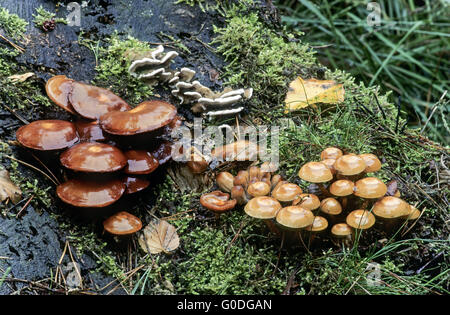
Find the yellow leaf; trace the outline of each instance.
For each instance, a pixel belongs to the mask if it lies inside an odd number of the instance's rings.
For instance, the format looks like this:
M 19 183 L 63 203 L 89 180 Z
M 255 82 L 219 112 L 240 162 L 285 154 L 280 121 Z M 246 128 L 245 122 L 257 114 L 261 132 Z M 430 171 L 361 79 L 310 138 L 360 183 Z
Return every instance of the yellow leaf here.
M 0 170 L 0 201 L 2 202 L 6 200 L 6 199 L 10 199 L 15 205 L 19 200 L 20 202 L 22 192 L 21 191 L 10 179 L 9 172 L 6 170 Z
M 318 103 L 324 103 L 333 104 L 341 102 L 344 100 L 344 90 L 342 84 L 337 84 L 337 82 L 330 80 L 324 80 L 310 79 L 304 80 L 300 77 L 297 78 L 289 84 L 289 90 L 285 98 L 285 102 L 287 110 L 294 110 L 306 107 Z
M 161 252 L 168 253 L 178 248 L 179 244 L 179 238 L 175 227 L 164 220 L 154 220 L 148 224 L 144 229 L 138 240 L 139 244 L 143 250 L 152 254 L 156 254 Z

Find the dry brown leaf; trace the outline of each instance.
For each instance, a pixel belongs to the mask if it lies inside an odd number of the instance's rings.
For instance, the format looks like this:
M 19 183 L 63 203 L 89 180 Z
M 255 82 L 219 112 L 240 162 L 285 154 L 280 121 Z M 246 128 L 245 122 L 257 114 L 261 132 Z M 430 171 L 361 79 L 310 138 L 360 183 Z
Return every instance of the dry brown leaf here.
M 35 73 L 30 72 L 19 75 L 19 74 L 9 76 L 8 79 L 9 79 L 14 82 L 23 82 L 27 80 L 29 78 L 35 75 L 33 74 Z
M 318 103 L 324 103 L 333 104 L 341 102 L 344 100 L 344 90 L 342 84 L 338 84 L 337 82 L 330 80 L 324 80 L 310 79 L 304 80 L 300 77 L 299 77 L 290 83 L 288 92 L 285 99 L 285 105 L 288 110 L 295 110 L 309 106 Z
M 168 253 L 178 248 L 179 244 L 179 238 L 175 227 L 164 220 L 152 220 L 143 230 L 138 240 L 139 244 L 143 250 L 152 254 L 157 254 L 161 252 Z
M 4 170 L 0 170 L 0 201 L 2 202 L 8 199 L 9 199 L 15 204 L 21 200 L 22 191 L 11 181 L 8 171 L 3 169 Z

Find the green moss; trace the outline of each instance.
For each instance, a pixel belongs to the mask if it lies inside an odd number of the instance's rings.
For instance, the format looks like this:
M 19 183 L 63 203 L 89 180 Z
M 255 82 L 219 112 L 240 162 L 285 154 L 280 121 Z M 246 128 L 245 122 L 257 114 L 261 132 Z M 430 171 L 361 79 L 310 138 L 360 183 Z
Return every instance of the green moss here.
M 150 87 L 139 80 L 129 75 L 128 69 L 134 56 L 148 53 L 151 49 L 148 43 L 142 42 L 130 36 L 125 39 L 121 39 L 116 33 L 109 38 L 105 39 L 107 45 L 101 46 L 99 42 L 95 42 L 91 40 L 80 37 L 80 43 L 90 48 L 95 54 L 97 63 L 96 70 L 97 74 L 92 83 L 96 85 L 110 89 L 125 99 L 132 105 L 136 105 L 141 102 L 148 99 L 153 93 Z
M 253 103 L 257 102 L 259 106 L 263 106 L 264 101 L 271 100 L 278 100 L 287 90 L 286 82 L 303 73 L 316 64 L 314 54 L 307 44 L 303 43 L 298 40 L 300 33 L 290 34 L 283 38 L 273 30 L 260 21 L 258 14 L 254 12 L 243 12 L 244 6 L 233 5 L 225 11 L 226 25 L 222 28 L 214 27 L 214 31 L 217 35 L 212 43 L 217 46 L 217 52 L 222 54 L 228 63 L 225 69 L 225 76 L 230 85 L 236 86 L 253 87 L 256 98 L 253 98 Z M 276 105 L 272 103 L 270 106 Z
M 0 7 L 0 28 L 5 32 L 6 36 L 10 37 L 14 40 L 19 40 L 23 38 L 28 22 L 20 18 L 18 15 L 9 13 L 7 9 Z

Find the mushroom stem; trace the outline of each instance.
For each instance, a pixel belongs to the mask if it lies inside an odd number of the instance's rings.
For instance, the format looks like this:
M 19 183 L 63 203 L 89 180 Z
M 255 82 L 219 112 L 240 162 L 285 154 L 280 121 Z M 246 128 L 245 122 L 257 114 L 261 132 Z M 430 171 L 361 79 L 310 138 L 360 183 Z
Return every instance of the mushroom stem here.
M 321 192 L 323 196 L 324 197 L 329 197 L 330 195 L 329 191 L 328 191 L 323 183 L 317 183 L 318 186 L 321 191 Z
M 269 229 L 270 231 L 271 232 L 275 234 L 279 237 L 280 236 L 280 232 L 279 230 L 271 219 L 266 219 L 264 220 L 263 220 Z

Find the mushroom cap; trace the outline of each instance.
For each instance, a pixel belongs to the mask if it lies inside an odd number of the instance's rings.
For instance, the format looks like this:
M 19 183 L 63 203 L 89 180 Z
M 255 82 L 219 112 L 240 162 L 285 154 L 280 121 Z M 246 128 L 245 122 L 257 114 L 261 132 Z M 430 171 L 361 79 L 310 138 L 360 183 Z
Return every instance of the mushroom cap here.
M 142 228 L 142 223 L 140 219 L 133 215 L 127 212 L 124 211 L 117 213 L 108 218 L 103 222 L 103 226 L 106 231 L 111 234 L 116 235 L 127 235 L 132 234 L 138 231 Z
M 275 218 L 278 212 L 282 207 L 278 200 L 272 197 L 268 196 L 260 196 L 253 198 L 245 205 L 244 210 L 246 214 L 254 218 L 261 219 L 270 219 Z
M 337 171 L 339 174 L 348 176 L 353 175 L 359 174 L 365 170 L 366 166 L 364 160 L 360 157 L 354 154 L 349 154 L 341 156 L 337 159 L 334 165 L 334 167 Z
M 338 148 L 334 147 L 328 147 L 322 151 L 320 157 L 322 161 L 326 159 L 333 159 L 335 160 L 343 155 L 343 151 Z
M 240 170 L 234 178 L 233 184 L 236 186 L 242 186 L 246 188 L 249 182 L 249 175 L 247 171 L 245 170 Z
M 352 211 L 350 214 L 349 213 L 346 219 L 346 223 L 350 226 L 356 229 L 367 229 L 373 226 L 375 222 L 375 218 L 373 214 L 366 210 L 360 209 Z
M 329 190 L 332 195 L 337 196 L 347 196 L 353 194 L 354 190 L 354 184 L 352 181 L 343 179 L 344 180 L 338 180 L 332 183 L 330 186 Z
M 214 212 L 220 213 L 225 212 L 232 209 L 236 206 L 237 201 L 234 199 L 230 199 L 230 195 L 228 193 L 224 193 L 220 191 L 214 191 L 205 194 L 200 197 L 200 202 L 202 206 Z
M 147 180 L 142 178 L 129 176 L 125 176 L 124 181 L 126 188 L 124 194 L 131 194 L 136 193 L 145 189 L 150 185 L 150 181 Z
M 354 194 L 359 197 L 368 199 L 372 199 L 379 198 L 385 195 L 387 191 L 387 187 L 380 179 L 373 177 L 367 177 L 357 181 L 355 184 L 355 189 Z
M 72 86 L 73 80 L 69 79 L 64 75 L 58 75 L 54 76 L 47 81 L 45 87 L 47 95 L 56 105 L 73 114 L 77 114 L 76 113 L 73 108 L 69 102 L 69 95 L 72 91 Z
M 278 166 L 277 164 L 272 162 L 267 161 L 263 163 L 262 163 L 260 167 L 260 168 L 261 173 L 271 173 L 271 174 L 278 170 Z
M 345 223 L 338 223 L 333 226 L 331 230 L 332 235 L 338 237 L 342 237 L 347 236 L 352 234 L 352 227 Z
M 101 173 L 114 172 L 119 170 L 126 166 L 127 160 L 122 151 L 112 145 L 94 142 L 90 142 L 88 143 L 80 143 L 72 147 L 61 154 L 60 159 L 62 165 L 69 169 L 76 171 L 92 173 Z
M 283 226 L 293 229 L 300 229 L 308 226 L 312 224 L 314 220 L 314 214 L 309 210 L 303 208 L 299 206 L 289 206 L 283 208 L 279 210 L 276 217 L 276 221 Z
M 325 230 L 328 226 L 328 221 L 323 217 L 319 216 L 315 216 L 312 224 L 306 227 L 307 232 L 308 231 L 315 232 L 319 232 Z
M 121 98 L 109 90 L 75 81 L 72 81 L 72 90 L 69 96 L 69 101 L 75 111 L 84 118 L 95 120 L 100 118 L 100 116 L 109 112 L 120 111 L 126 111 L 130 109 L 130 106 Z
M 137 107 L 127 111 L 114 111 L 106 113 L 100 117 L 100 124 L 104 131 L 111 134 L 118 135 L 132 135 L 149 132 L 153 131 L 165 126 L 174 120 L 178 110 L 172 105 L 166 102 L 157 100 L 141 102 Z
M 252 166 L 248 168 L 249 179 L 249 183 L 253 183 L 261 180 L 262 176 L 262 174 L 260 168 L 256 166 Z
M 421 211 L 414 207 L 415 206 L 409 205 L 409 213 L 404 217 L 408 220 L 415 220 L 419 218 L 421 214 Z
M 359 157 L 363 159 L 366 165 L 364 172 L 367 173 L 375 172 L 381 169 L 381 162 L 376 155 L 369 153 L 365 154 L 360 154 Z
M 298 174 L 300 178 L 306 181 L 316 183 L 320 183 L 327 182 L 333 179 L 333 175 L 329 168 L 324 164 L 320 162 L 309 162 L 302 166 Z
M 114 203 L 122 196 L 125 191 L 126 187 L 125 183 L 121 180 L 117 179 L 106 181 L 93 181 L 72 179 L 57 186 L 57 196 L 63 201 L 76 207 L 87 207 L 92 208 L 105 207 Z
M 309 210 L 314 210 L 320 207 L 320 202 L 319 198 L 314 194 L 310 194 L 304 193 L 299 195 L 293 200 L 293 201 L 292 205 L 297 205 Z
M 254 197 L 260 196 L 264 196 L 269 194 L 271 189 L 270 185 L 265 182 L 259 181 L 258 181 L 249 185 L 247 189 L 248 194 Z
M 123 152 L 127 160 L 128 165 L 125 167 L 124 172 L 127 174 L 132 174 L 136 175 L 149 174 L 155 170 L 159 165 L 158 161 L 150 152 L 143 150 L 131 150 Z
M 192 153 L 189 161 L 186 162 L 186 164 L 193 174 L 200 174 L 204 172 L 208 167 L 208 162 L 202 157 L 198 154 L 196 153 Z
M 24 146 L 32 149 L 44 151 L 64 149 L 73 145 L 80 140 L 79 139 L 74 124 L 70 122 L 59 120 L 38 120 L 21 127 L 17 130 L 16 135 L 18 142 Z
M 103 131 L 98 123 L 98 121 L 83 121 L 81 120 L 74 123 L 79 136 L 81 142 L 87 142 L 102 141 L 106 140 L 105 135 L 104 137 Z
M 211 156 L 219 160 L 230 161 L 234 160 L 241 161 L 251 161 L 256 160 L 257 156 L 259 152 L 259 146 L 252 142 L 245 140 L 240 140 L 220 147 L 214 148 L 211 152 Z
M 373 208 L 373 212 L 377 217 L 386 218 L 395 218 L 403 216 L 408 215 L 410 210 L 409 206 L 406 202 L 399 198 L 392 196 L 386 196 L 375 203 Z
M 220 189 L 225 192 L 231 192 L 232 187 L 234 186 L 233 181 L 234 183 L 234 177 L 231 173 L 227 172 L 219 172 L 216 177 L 216 182 Z
M 230 192 L 231 196 L 231 199 L 235 199 L 239 205 L 242 205 L 247 203 L 248 202 L 248 198 L 246 193 L 244 187 L 243 187 L 239 185 L 232 187 Z
M 322 200 L 320 206 L 320 210 L 325 213 L 332 215 L 337 215 L 341 213 L 342 212 L 342 208 L 341 204 L 334 198 L 330 197 Z
M 334 164 L 336 160 L 332 159 L 325 159 L 320 162 L 324 164 L 325 164 L 334 176 L 335 173 L 336 175 L 336 169 L 334 168 Z
M 282 202 L 289 202 L 293 201 L 296 197 L 302 193 L 302 189 L 297 185 L 292 183 L 287 182 L 276 186 L 272 192 L 271 196 Z
M 151 152 L 154 157 L 158 160 L 160 166 L 166 163 L 171 160 L 172 156 L 172 144 L 168 141 L 163 141 L 157 148 Z

